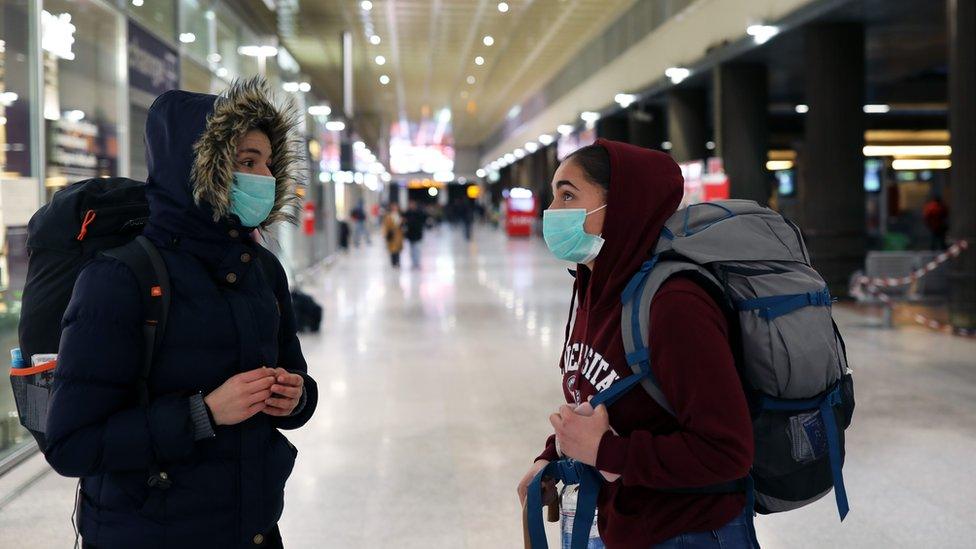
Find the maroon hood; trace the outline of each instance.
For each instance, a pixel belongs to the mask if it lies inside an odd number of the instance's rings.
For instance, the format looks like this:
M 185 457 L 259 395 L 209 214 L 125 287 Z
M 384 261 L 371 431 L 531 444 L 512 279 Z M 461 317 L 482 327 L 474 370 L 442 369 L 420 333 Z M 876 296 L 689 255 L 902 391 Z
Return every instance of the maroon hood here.
M 620 296 L 629 281 L 643 262 L 650 258 L 665 222 L 677 209 L 683 195 L 684 184 L 680 169 L 674 160 L 667 154 L 615 141 L 598 139 L 596 143 L 608 150 L 610 162 L 610 186 L 602 237 L 605 243 L 596 261 L 586 294 L 585 307 L 590 310 L 621 307 Z

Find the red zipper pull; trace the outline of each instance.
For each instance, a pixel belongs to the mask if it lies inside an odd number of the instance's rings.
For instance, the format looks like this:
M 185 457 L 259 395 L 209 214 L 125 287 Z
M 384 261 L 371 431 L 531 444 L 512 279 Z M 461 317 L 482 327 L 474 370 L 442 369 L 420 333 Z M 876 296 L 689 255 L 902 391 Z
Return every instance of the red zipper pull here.
M 95 220 L 96 216 L 96 212 L 93 210 L 88 210 L 85 215 L 81 228 L 80 232 L 77 237 L 77 241 L 83 241 L 86 236 L 89 225 Z

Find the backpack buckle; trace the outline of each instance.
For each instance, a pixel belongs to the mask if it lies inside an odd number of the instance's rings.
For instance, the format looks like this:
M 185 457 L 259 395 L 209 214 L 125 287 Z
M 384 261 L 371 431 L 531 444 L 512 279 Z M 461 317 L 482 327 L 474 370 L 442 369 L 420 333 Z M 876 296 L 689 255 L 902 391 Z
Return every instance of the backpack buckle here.
M 157 488 L 161 490 L 169 489 L 172 485 L 172 481 L 166 472 L 160 472 L 153 475 L 151 475 L 147 481 L 148 486 L 152 488 Z

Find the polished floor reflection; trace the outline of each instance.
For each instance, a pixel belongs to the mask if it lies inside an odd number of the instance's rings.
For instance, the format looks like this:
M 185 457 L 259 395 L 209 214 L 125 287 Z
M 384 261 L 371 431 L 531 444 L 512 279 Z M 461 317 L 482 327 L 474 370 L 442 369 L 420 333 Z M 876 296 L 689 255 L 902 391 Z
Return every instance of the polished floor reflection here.
M 303 288 L 321 301 L 326 309 L 323 334 L 303 338 L 304 349 L 322 393 L 317 415 L 307 428 L 289 435 L 301 451 L 288 487 L 282 529 L 288 548 L 521 548 L 521 527 L 515 485 L 550 430 L 546 417 L 560 402 L 558 362 L 571 283 L 563 265 L 552 259 L 541 240 L 511 240 L 485 227 L 470 244 L 446 228 L 430 233 L 423 245 L 423 269 L 410 271 L 406 252 L 403 271 L 393 271 L 377 237 L 371 247 L 350 252 L 331 267 L 309 276 Z M 873 327 L 874 321 L 840 306 L 835 313 L 847 338 L 856 375 L 858 406 L 849 436 L 846 476 L 853 511 L 843 526 L 838 524 L 831 497 L 797 513 L 758 519 L 759 540 L 768 548 L 871 547 L 970 547 L 976 535 L 976 489 L 970 464 L 976 452 L 976 342 L 911 328 L 888 332 Z M 46 471 L 42 460 L 35 459 L 0 480 L 0 547 L 69 547 L 73 538 L 69 521 L 74 483 Z

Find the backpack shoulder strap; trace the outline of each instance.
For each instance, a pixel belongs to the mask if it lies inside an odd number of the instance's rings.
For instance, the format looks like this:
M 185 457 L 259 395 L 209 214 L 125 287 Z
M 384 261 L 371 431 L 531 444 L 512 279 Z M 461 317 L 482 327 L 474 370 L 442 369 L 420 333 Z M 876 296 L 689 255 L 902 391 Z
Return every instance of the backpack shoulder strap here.
M 166 326 L 171 297 L 171 289 L 169 275 L 164 261 L 156 248 L 148 238 L 141 235 L 123 246 L 102 252 L 106 256 L 111 257 L 127 265 L 137 278 L 145 321 L 143 327 L 145 353 L 142 370 L 139 379 L 139 393 L 140 403 L 145 406 L 149 403 L 148 380 L 156 352 L 162 341 Z
M 636 376 L 641 376 L 640 383 L 646 392 L 667 412 L 674 416 L 674 411 L 661 390 L 660 385 L 650 366 L 649 332 L 650 326 L 650 310 L 652 301 L 657 292 L 668 279 L 681 272 L 697 272 L 720 287 L 719 283 L 705 267 L 689 261 L 679 260 L 655 261 L 648 271 L 642 270 L 633 278 L 622 296 L 623 305 L 621 323 L 621 332 L 627 361 Z

